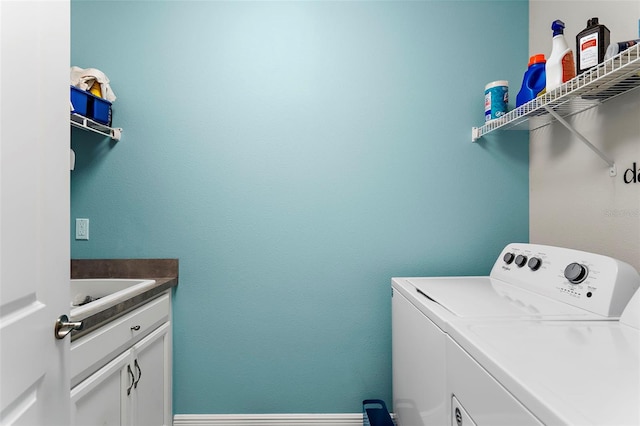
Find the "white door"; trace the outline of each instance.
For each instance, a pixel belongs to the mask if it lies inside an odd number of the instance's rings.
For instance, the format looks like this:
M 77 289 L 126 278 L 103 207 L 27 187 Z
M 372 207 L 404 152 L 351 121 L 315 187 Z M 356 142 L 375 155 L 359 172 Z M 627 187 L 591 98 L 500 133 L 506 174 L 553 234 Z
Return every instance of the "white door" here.
M 59 315 L 69 312 L 68 290 L 69 270 L 69 129 L 68 106 L 69 102 L 70 20 L 69 0 L 16 1 L 0 0 L 0 339 L 0 424 L 43 425 L 69 425 L 69 337 L 58 341 L 54 336 L 54 324 Z

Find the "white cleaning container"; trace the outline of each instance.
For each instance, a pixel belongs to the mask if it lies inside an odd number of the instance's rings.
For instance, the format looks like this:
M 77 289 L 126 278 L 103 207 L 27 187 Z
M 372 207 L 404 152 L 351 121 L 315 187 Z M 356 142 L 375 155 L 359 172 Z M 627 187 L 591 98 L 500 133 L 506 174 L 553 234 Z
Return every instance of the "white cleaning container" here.
M 504 80 L 500 80 L 489 83 L 485 87 L 485 121 L 489 121 L 501 117 L 507 113 L 508 109 L 508 81 Z
M 548 93 L 576 76 L 576 67 L 573 52 L 567 43 L 564 37 L 564 32 L 565 24 L 560 20 L 555 20 L 552 24 L 553 35 L 552 46 L 552 50 L 551 54 L 547 60 L 545 68 L 546 80 L 546 92 Z

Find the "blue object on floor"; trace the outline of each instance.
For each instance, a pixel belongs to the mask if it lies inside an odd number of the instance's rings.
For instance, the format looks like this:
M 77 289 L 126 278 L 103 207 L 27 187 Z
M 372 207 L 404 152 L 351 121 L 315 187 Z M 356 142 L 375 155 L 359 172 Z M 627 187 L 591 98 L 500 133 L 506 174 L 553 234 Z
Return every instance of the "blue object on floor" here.
M 376 399 L 368 399 L 363 401 L 363 426 L 394 426 L 394 424 L 383 400 Z

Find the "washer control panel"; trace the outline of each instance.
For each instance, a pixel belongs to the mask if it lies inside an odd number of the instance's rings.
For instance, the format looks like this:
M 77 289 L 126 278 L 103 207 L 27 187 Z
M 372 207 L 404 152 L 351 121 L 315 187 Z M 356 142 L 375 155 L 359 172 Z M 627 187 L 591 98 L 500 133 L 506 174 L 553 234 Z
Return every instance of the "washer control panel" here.
M 640 286 L 640 275 L 631 265 L 613 258 L 597 254 L 559 247 L 521 243 L 511 243 L 506 246 L 498 257 L 491 271 L 491 277 L 535 292 L 606 317 L 619 317 L 629 300 Z

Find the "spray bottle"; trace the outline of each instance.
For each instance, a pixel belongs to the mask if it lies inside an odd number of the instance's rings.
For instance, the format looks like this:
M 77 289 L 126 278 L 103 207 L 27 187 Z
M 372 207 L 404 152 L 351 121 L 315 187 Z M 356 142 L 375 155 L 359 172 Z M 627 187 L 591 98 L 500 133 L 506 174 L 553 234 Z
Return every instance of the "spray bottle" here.
M 564 37 L 564 32 L 565 24 L 560 20 L 555 20 L 552 24 L 553 35 L 552 46 L 552 52 L 546 63 L 545 72 L 546 70 L 546 92 L 548 93 L 576 76 L 576 70 L 573 52 L 567 43 Z

